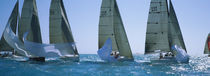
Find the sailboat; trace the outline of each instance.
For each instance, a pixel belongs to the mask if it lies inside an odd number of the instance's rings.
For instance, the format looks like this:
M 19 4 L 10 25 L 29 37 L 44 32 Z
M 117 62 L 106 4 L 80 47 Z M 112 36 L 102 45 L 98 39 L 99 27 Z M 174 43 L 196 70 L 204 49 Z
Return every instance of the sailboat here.
M 210 33 L 209 33 L 206 41 L 204 50 L 204 54 L 208 54 L 208 57 L 210 57 Z
M 101 10 L 100 14 L 99 29 L 99 47 L 98 54 L 101 59 L 107 61 L 132 61 L 134 60 L 132 54 L 131 50 L 126 34 L 121 17 L 119 11 L 118 6 L 116 0 L 102 0 Z
M 47 44 L 35 42 L 30 41 L 26 39 L 28 35 L 27 36 L 27 32 L 24 36 L 24 44 L 25 48 L 33 54 L 39 57 L 52 58 L 58 58 L 66 60 L 75 61 L 79 61 L 79 55 L 74 41 L 72 33 L 70 27 L 67 17 L 64 7 L 63 2 L 63 0 L 53 0 L 51 1 L 50 12 L 50 27 L 49 25 L 50 31 L 50 44 Z M 30 34 L 29 32 L 28 34 Z
M 12 55 L 12 57 L 17 58 L 25 58 L 23 59 L 24 61 L 28 60 L 43 61 L 46 59 L 43 57 L 39 57 L 33 54 L 27 49 L 25 47 L 23 36 L 24 33 L 28 32 L 30 33 L 27 39 L 37 42 L 41 42 L 41 35 L 39 27 L 39 22 L 37 22 L 38 20 L 36 6 L 35 0 L 25 0 L 23 6 L 21 18 L 19 16 L 19 10 L 18 6 L 19 4 L 19 0 L 16 3 L 15 8 L 14 8 L 12 13 L 9 19 L 3 34 L 3 36 L 6 42 L 5 44 L 8 44 L 11 48 L 15 50 Z M 18 33 L 16 33 L 16 31 L 18 28 Z M 18 27 L 17 25 L 18 23 Z
M 15 6 L 11 14 L 11 16 L 10 16 L 5 29 L 3 33 L 2 39 L 6 40 L 4 41 L 6 42 L 2 44 L 8 44 L 7 48 L 8 47 L 9 47 L 14 50 L 16 51 L 14 52 L 18 53 L 14 55 L 17 55 L 27 57 L 31 57 L 35 55 L 33 55 L 27 51 L 26 50 L 24 47 L 24 46 L 23 42 L 19 39 L 17 34 L 16 32 L 19 19 L 19 8 L 18 10 L 19 5 L 19 1 L 17 1 Z
M 14 7 L 11 15 L 9 19 L 10 19 L 11 23 L 10 22 L 11 25 L 10 26 L 12 30 L 12 32 L 13 30 L 16 35 L 17 22 L 18 18 L 19 17 L 17 17 L 19 13 L 18 12 L 19 8 L 18 1 L 15 5 L 15 7 Z M 4 51 L 10 52 L 14 52 L 14 49 L 10 46 L 9 45 L 6 41 L 4 37 L 5 36 L 2 36 L 0 42 L 0 52 L 6 52 Z
M 169 4 L 170 6 L 170 10 L 168 10 L 168 4 L 167 0 L 151 0 L 149 14 L 147 25 L 146 39 L 145 48 L 145 54 L 160 53 L 160 59 L 163 58 L 163 53 L 166 53 L 165 59 L 169 59 L 169 60 L 174 58 L 175 52 L 172 50 L 175 50 L 171 47 L 177 46 L 181 49 L 187 52 L 186 49 L 179 24 L 175 13 L 174 8 L 172 4 L 171 0 L 170 0 Z M 181 54 L 183 54 L 182 52 Z M 186 54 L 185 52 L 184 54 Z
M 28 6 L 23 6 L 23 9 L 22 11 L 25 12 L 26 15 L 22 15 L 23 19 L 22 18 L 22 22 L 23 24 L 25 20 L 26 21 L 25 23 L 29 25 L 27 25 L 25 26 L 29 29 L 22 29 L 23 27 L 23 25 L 19 24 L 18 28 L 19 30 L 19 31 L 18 34 L 18 35 L 14 33 L 15 32 L 11 29 L 11 25 L 16 26 L 18 25 L 16 25 L 10 24 L 13 23 L 16 16 L 19 21 L 19 17 L 18 13 L 12 13 L 12 14 L 8 22 L 5 30 L 3 36 L 6 41 L 15 51 L 16 55 L 29 58 L 25 60 L 45 61 L 45 58 L 59 58 L 66 59 L 74 61 L 79 61 L 79 55 L 76 49 L 76 44 L 75 46 L 74 42 L 59 43 L 49 44 L 43 44 L 40 37 L 41 37 L 41 33 L 32 33 L 35 32 L 40 32 L 39 28 L 38 15 L 37 13 L 35 0 L 25 0 L 24 5 L 27 5 L 32 4 L 33 6 L 29 8 L 24 8 Z M 54 0 L 54 1 L 52 0 L 52 5 L 57 7 L 57 5 L 55 5 L 59 0 L 58 1 Z M 64 31 L 65 34 L 67 30 L 60 29 L 60 31 Z M 55 10 L 50 10 L 53 11 L 58 11 L 57 9 Z M 62 14 L 61 13 L 54 15 L 56 16 L 60 14 Z M 13 18 L 13 14 L 15 15 Z M 62 19 L 58 19 L 56 20 L 60 20 Z M 17 4 L 15 5 L 18 5 L 18 1 Z M 28 20 L 29 18 L 29 24 L 28 21 Z M 62 3 L 63 2 L 59 3 L 62 4 Z M 19 33 L 23 33 L 21 34 L 19 34 Z M 20 37 L 21 35 L 22 37 L 22 38 Z M 16 12 L 18 11 L 17 9 Z M 52 19 L 54 18 L 53 16 Z M 21 21 L 19 22 L 20 23 L 21 23 Z M 55 21 L 50 21 L 53 22 Z M 60 37 L 59 35 L 58 37 Z M 35 17 L 36 16 L 38 17 Z M 63 23 L 62 24 L 63 26 Z M 36 24 L 38 25 L 35 25 Z M 61 24 L 60 25 L 61 27 Z M 33 35 L 30 35 L 31 34 Z M 36 36 L 37 35 L 39 36 Z M 36 38 L 37 37 L 39 38 Z
M 69 56 L 68 55 L 72 55 L 73 55 L 73 59 L 77 59 L 75 60 L 79 61 L 79 54 L 76 47 L 74 39 L 72 33 L 69 22 L 67 16 L 66 12 L 64 7 L 63 0 L 53 0 L 51 1 L 50 12 L 50 38 L 49 36 L 50 40 L 50 43 L 53 44 L 66 44 L 64 45 L 68 44 L 68 47 L 66 47 L 66 50 L 60 50 L 61 54 L 62 53 L 66 56 L 64 57 L 68 57 Z M 67 55 L 66 55 L 65 54 L 69 54 Z
M 9 27 L 10 25 L 12 32 L 13 30 L 16 35 L 16 31 L 18 18 L 19 11 L 18 13 L 19 7 L 18 1 L 17 3 L 16 1 L 15 7 L 13 9 L 11 16 L 9 17 L 9 21 L 7 22 L 11 22 L 10 23 Z M 5 57 L 9 55 L 13 55 L 11 54 L 15 51 L 14 50 L 6 41 L 4 37 L 4 35 L 3 33 L 0 41 L 0 51 L 2 54 L 2 56 L 5 52 L 6 54 L 3 56 L 2 57 L 6 56 Z

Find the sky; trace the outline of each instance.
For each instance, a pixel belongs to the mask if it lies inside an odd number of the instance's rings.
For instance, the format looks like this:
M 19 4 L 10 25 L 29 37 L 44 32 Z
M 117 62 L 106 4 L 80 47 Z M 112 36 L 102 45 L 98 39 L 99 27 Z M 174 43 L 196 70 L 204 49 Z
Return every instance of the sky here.
M 189 55 L 203 55 L 204 47 L 207 36 L 210 31 L 210 0 L 172 0 L 180 26 L 183 36 L 186 47 Z M 98 29 L 100 10 L 102 0 L 63 0 L 69 22 L 78 50 L 79 54 L 96 54 L 98 49 Z M 137 54 L 144 54 L 145 42 L 146 34 L 146 30 L 150 1 L 151 0 L 117 0 L 117 2 L 119 9 L 124 25 L 132 51 L 132 53 Z M 45 43 L 49 43 L 49 16 L 50 0 L 37 0 L 38 13 L 39 17 L 40 24 L 43 42 Z M 1 37 L 9 17 L 14 7 L 16 0 L 0 0 L 0 37 Z M 23 3 L 23 0 L 20 0 L 20 4 L 19 11 L 21 12 L 22 7 Z

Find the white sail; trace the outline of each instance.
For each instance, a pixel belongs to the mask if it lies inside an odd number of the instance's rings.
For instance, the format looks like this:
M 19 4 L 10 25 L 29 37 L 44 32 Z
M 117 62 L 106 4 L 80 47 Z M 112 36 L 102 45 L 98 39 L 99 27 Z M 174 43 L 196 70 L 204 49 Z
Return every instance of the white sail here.
M 124 57 L 129 59 L 133 59 L 132 53 L 130 47 L 126 34 L 123 24 L 118 8 L 116 1 L 117 0 L 102 0 L 101 12 L 100 16 L 99 29 L 99 48 L 103 48 L 102 47 L 105 43 L 105 41 L 109 38 L 111 38 L 112 42 L 112 51 L 114 51 L 119 52 L 120 56 L 124 56 Z
M 172 4 L 171 0 L 170 0 L 169 4 L 170 2 L 169 6 L 170 4 L 169 17 L 169 36 L 170 46 L 174 46 L 175 45 L 179 46 L 185 50 L 187 53 L 186 49 L 182 35 L 180 27 L 178 22 L 174 8 Z
M 210 33 L 209 33 L 206 41 L 204 50 L 204 54 L 210 54 Z
M 50 43 L 53 44 L 71 43 L 74 43 L 74 41 L 70 26 L 69 22 L 67 18 L 66 12 L 64 7 L 63 0 L 53 0 L 51 1 L 50 12 L 50 27 L 49 25 L 50 31 Z M 78 55 L 78 53 L 76 47 L 76 46 L 73 47 L 76 49 L 72 50 L 74 49 L 63 50 L 59 50 L 59 51 L 67 52 L 69 53 L 67 54 Z M 69 47 L 72 47 L 70 44 Z
M 146 37 L 145 50 L 145 54 L 152 53 L 153 53 L 157 50 L 161 50 L 163 52 L 168 52 L 170 51 L 168 35 L 168 9 L 167 0 L 151 0 L 149 13 L 147 25 Z

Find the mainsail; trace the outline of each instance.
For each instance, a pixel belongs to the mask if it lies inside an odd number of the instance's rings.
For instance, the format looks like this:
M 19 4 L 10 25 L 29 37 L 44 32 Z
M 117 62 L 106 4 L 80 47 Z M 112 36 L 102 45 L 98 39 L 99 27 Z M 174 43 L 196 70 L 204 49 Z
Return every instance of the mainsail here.
M 118 52 L 119 52 L 120 56 L 123 56 L 129 59 L 133 59 L 132 53 L 130 47 L 126 34 L 121 17 L 119 11 L 116 0 L 102 0 L 101 12 L 100 13 L 99 30 L 99 49 L 102 48 L 108 38 L 111 38 L 112 42 L 112 50 Z
M 204 50 L 204 54 L 210 54 L 210 33 L 209 33 L 206 41 Z
M 149 13 L 147 25 L 146 37 L 145 50 L 145 54 L 152 53 L 153 53 L 157 50 L 161 50 L 163 52 L 169 52 L 170 50 L 168 35 L 168 9 L 167 0 L 151 0 Z
M 17 24 L 19 11 L 19 1 L 17 1 L 14 8 L 13 9 L 13 10 L 9 19 L 10 22 L 10 26 L 13 32 L 16 33 Z M 0 51 L 11 51 L 15 49 L 10 46 L 9 45 L 6 41 L 3 35 L 3 33 L 0 41 Z M 5 29 L 4 32 L 6 29 L 5 27 Z
M 53 0 L 51 1 L 50 12 L 50 27 L 49 25 L 50 31 L 50 42 L 51 44 L 68 43 L 74 43 L 74 41 L 70 26 L 69 22 L 67 18 L 66 12 L 64 8 L 63 0 Z M 76 47 L 77 46 L 73 46 L 76 48 L 73 50 L 72 49 L 66 50 L 59 50 L 61 51 L 65 51 L 73 55 L 76 54 L 74 55 L 78 55 L 78 53 Z M 72 47 L 72 45 L 69 45 L 69 47 Z
M 36 0 L 24 0 L 24 2 L 22 10 L 21 17 L 18 27 L 18 35 L 20 40 L 23 41 L 22 39 L 24 34 L 27 32 L 29 32 L 29 34 L 27 38 L 27 40 L 34 42 L 41 43 L 42 43 L 40 28 L 40 25 L 38 17 L 38 13 L 36 4 Z
M 172 3 L 171 0 L 170 0 L 169 4 L 170 3 L 169 18 L 169 38 L 170 44 L 169 42 L 170 46 L 172 46 L 177 45 L 182 48 L 187 52 L 186 49 L 182 35 L 181 30 L 179 25 L 178 20 L 176 16 L 176 14 Z

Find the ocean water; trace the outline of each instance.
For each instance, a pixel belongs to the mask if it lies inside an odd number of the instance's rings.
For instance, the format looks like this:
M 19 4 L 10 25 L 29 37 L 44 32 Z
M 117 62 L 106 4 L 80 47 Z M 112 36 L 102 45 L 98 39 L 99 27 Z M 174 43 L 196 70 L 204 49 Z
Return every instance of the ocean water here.
M 50 60 L 46 62 L 21 62 L 9 59 L 1 58 L 0 59 L 0 76 L 193 76 L 210 76 L 210 59 L 206 56 L 192 57 L 191 55 L 189 63 L 185 63 L 167 62 L 150 62 L 150 58 L 152 58 L 155 56 L 146 56 L 142 54 L 134 55 L 135 61 L 133 62 L 117 62 L 113 63 L 107 62 L 102 61 L 96 54 L 81 54 L 80 57 L 80 62 L 62 61 Z

